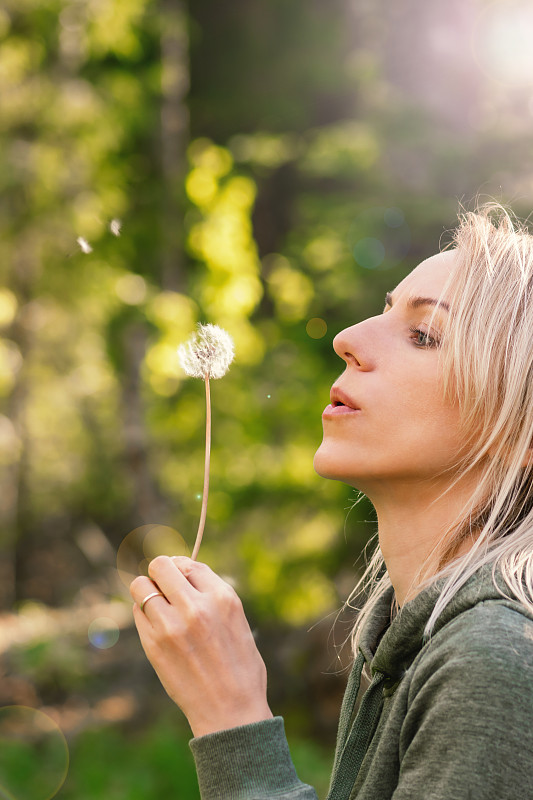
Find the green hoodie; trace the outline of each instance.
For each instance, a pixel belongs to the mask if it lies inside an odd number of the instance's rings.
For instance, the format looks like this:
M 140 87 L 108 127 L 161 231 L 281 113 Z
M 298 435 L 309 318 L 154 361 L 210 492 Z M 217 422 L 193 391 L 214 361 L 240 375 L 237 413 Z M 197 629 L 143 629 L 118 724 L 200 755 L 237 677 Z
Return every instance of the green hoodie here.
M 473 574 L 440 616 L 429 641 L 424 641 L 423 632 L 443 583 L 439 582 L 422 591 L 391 620 L 392 588 L 384 595 L 362 633 L 359 651 L 349 678 L 341 712 L 336 750 L 328 800 L 533 800 L 533 617 L 516 600 L 504 598 L 493 585 L 491 564 Z M 315 790 L 298 780 L 285 737 L 282 718 L 278 717 L 193 739 L 190 744 L 196 763 L 202 800 L 317 800 Z M 372 680 L 354 715 L 361 674 L 366 661 Z M 497 572 L 498 585 L 508 594 L 505 584 Z

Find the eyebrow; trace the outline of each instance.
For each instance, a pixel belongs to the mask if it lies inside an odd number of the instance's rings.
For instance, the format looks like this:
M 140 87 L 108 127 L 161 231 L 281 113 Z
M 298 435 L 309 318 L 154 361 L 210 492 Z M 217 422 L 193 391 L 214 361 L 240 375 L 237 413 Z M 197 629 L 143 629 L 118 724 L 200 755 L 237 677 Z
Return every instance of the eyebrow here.
M 449 304 L 444 301 L 439 301 L 433 298 L 418 296 L 410 296 L 407 302 L 407 307 L 410 309 L 415 309 L 424 306 L 437 306 L 449 312 L 450 308 Z M 385 303 L 392 307 L 393 304 L 392 299 L 392 292 L 387 292 L 385 296 Z

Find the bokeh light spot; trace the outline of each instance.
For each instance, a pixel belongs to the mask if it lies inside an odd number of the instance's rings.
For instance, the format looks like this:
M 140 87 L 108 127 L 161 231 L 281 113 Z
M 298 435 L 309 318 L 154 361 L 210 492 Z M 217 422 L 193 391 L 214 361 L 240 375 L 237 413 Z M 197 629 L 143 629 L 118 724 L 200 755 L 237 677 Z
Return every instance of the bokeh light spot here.
M 317 339 L 323 338 L 327 331 L 327 324 L 324 319 L 318 318 L 311 318 L 307 323 L 306 327 L 306 331 L 310 338 Z
M 99 649 L 108 649 L 116 644 L 119 638 L 119 627 L 113 619 L 106 617 L 100 617 L 91 622 L 88 629 L 88 636 L 89 640 L 93 646 Z
M 382 242 L 372 237 L 364 237 L 357 242 L 353 249 L 353 255 L 359 265 L 367 269 L 373 269 L 379 266 L 383 263 L 385 256 L 385 248 Z
M 396 228 L 401 226 L 405 222 L 405 218 L 403 213 L 400 209 L 396 208 L 387 208 L 384 212 L 384 220 L 386 225 L 392 228 Z
M 481 14 L 477 24 L 473 41 L 473 51 L 480 67 L 489 77 L 508 86 L 522 87 L 533 85 L 533 49 L 531 45 L 533 26 L 533 7 L 528 0 L 502 0 L 488 6 Z
M 370 207 L 361 211 L 355 218 L 351 226 L 349 234 L 349 245 L 354 258 L 359 265 L 366 269 L 388 269 L 395 266 L 402 261 L 409 251 L 411 243 L 411 235 L 402 210 L 396 207 Z
M 128 305 L 136 305 L 141 303 L 145 300 L 147 292 L 147 287 L 146 282 L 142 276 L 134 274 L 127 274 L 118 278 L 115 285 L 115 291 L 120 300 Z
M 17 310 L 18 302 L 17 304 L 17 299 L 13 292 L 6 288 L 0 288 L 0 327 L 3 328 L 9 326 L 14 320 Z
M 138 527 L 125 536 L 117 551 L 117 569 L 121 580 L 128 589 L 133 579 L 139 575 L 148 575 L 148 566 L 151 560 L 159 555 L 166 555 L 170 556 L 181 555 L 190 556 L 190 551 L 188 545 L 180 534 L 173 527 L 153 523 Z
M 52 718 L 37 709 L 21 706 L 7 706 L 0 709 L 0 797 L 12 800 L 51 800 L 61 788 L 67 775 L 69 763 L 69 751 L 64 735 L 59 727 Z

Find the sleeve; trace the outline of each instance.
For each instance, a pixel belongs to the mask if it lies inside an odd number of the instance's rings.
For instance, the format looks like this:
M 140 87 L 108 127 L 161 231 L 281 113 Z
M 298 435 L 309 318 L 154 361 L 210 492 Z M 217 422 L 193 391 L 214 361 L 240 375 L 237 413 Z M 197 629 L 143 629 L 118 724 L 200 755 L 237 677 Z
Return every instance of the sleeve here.
M 192 739 L 190 745 L 195 761 L 202 800 L 268 800 L 272 798 L 279 800 L 318 800 L 315 790 L 299 780 L 291 759 L 284 729 L 284 722 L 282 716 L 267 720 L 249 724 Z
M 458 620 L 444 646 L 429 647 L 428 654 L 415 672 L 411 686 L 407 711 L 400 737 L 400 769 L 398 786 L 393 794 L 393 800 L 500 800 L 531 800 L 533 792 L 533 623 L 521 614 L 502 607 L 494 611 L 478 607 Z

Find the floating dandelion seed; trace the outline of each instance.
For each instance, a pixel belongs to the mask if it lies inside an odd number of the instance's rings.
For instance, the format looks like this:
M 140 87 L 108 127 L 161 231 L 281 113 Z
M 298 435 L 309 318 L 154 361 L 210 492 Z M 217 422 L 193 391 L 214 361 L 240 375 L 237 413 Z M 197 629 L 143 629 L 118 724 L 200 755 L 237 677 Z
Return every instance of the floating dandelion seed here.
M 76 240 L 79 246 L 83 253 L 88 254 L 90 253 L 94 250 L 85 238 L 80 236 Z
M 184 345 L 180 345 L 178 349 L 178 358 L 183 369 L 189 376 L 203 379 L 205 383 L 206 395 L 206 431 L 204 485 L 201 512 L 197 535 L 191 558 L 196 561 L 201 542 L 205 525 L 209 487 L 211 433 L 210 378 L 217 379 L 225 375 L 234 357 L 234 347 L 232 338 L 227 332 L 218 326 L 211 324 L 199 324 L 197 333 Z
M 109 225 L 109 228 L 112 234 L 117 237 L 121 235 L 122 222 L 118 219 L 114 218 L 116 219 L 112 219 Z

